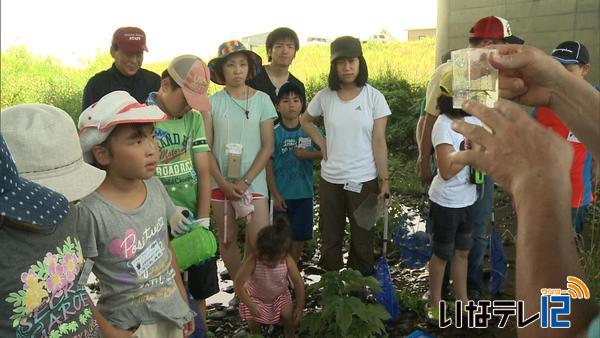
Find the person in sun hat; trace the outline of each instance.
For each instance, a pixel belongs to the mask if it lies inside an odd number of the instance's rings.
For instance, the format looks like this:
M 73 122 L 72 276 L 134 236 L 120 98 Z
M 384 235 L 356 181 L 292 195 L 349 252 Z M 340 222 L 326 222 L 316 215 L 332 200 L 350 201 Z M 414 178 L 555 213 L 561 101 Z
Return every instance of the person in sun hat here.
M 154 176 L 160 154 L 154 136 L 154 123 L 165 120 L 168 116 L 157 107 L 138 103 L 132 96 L 123 91 L 116 91 L 108 94 L 84 111 L 79 118 L 80 142 L 87 161 L 107 171 L 106 177 L 98 189 L 86 197 L 77 205 L 80 223 L 84 228 L 80 237 L 84 256 L 94 260 L 93 272 L 100 282 L 101 289 L 97 310 L 117 329 L 130 331 L 134 337 L 179 337 L 190 335 L 194 330 L 194 312 L 190 310 L 187 295 L 174 254 L 169 243 L 167 223 L 180 227 L 188 221 L 179 208 L 174 206 L 159 179 Z
M 572 224 L 576 234 L 576 241 L 580 246 L 584 223 L 589 206 L 594 200 L 594 183 L 597 182 L 598 164 L 592 157 L 586 146 L 579 140 L 549 107 L 535 107 L 532 113 L 533 118 L 546 127 L 550 128 L 557 134 L 572 145 L 574 154 L 570 175 L 571 181 L 571 216 Z M 552 57 L 563 65 L 571 74 L 585 79 L 590 70 L 589 53 L 585 45 L 578 41 L 563 41 L 552 52 Z
M 149 52 L 146 43 L 146 35 L 144 31 L 137 27 L 120 27 L 115 31 L 113 35 L 110 49 L 110 53 L 114 61 L 110 68 L 94 75 L 87 83 L 84 89 L 82 103 L 82 111 L 101 98 L 105 95 L 113 91 L 120 90 L 126 91 L 132 95 L 138 102 L 144 102 L 150 92 L 157 91 L 160 86 L 160 76 L 154 72 L 141 68 L 144 57 L 144 52 Z
M 105 172 L 86 163 L 83 158 L 76 127 L 70 116 L 64 111 L 59 108 L 44 104 L 22 104 L 10 107 L 2 111 L 0 129 L 4 135 L 7 143 L 13 151 L 13 156 L 20 174 L 24 177 L 65 195 L 70 202 L 79 200 L 95 190 L 105 177 Z
M 474 227 L 473 231 L 474 243 L 469 255 L 468 274 L 467 283 L 469 298 L 477 300 L 481 297 L 481 287 L 483 279 L 483 259 L 488 243 L 487 234 L 494 201 L 494 181 L 486 174 L 483 186 L 478 186 L 478 199 L 474 207 Z M 452 67 L 452 62 L 442 64 L 436 68 L 427 87 L 425 112 L 427 112 L 421 137 L 417 162 L 417 172 L 424 184 L 434 179 L 429 165 L 432 154 L 432 128 L 439 114 L 437 99 L 441 93 L 440 88 L 440 76 Z M 514 35 L 507 19 L 496 16 L 488 16 L 480 19 L 473 25 L 468 34 L 469 48 L 483 48 L 491 45 L 506 44 L 524 44 L 524 40 Z
M 218 47 L 218 56 L 208 63 L 212 81 L 226 87 L 209 97 L 212 109 L 205 122 L 212 156 L 211 162 L 212 188 L 211 202 L 219 232 L 219 250 L 230 276 L 234 279 L 241 264 L 241 256 L 237 241 L 238 226 L 235 220 L 237 216 L 246 218 L 246 253 L 253 253 L 257 232 L 269 223 L 268 193 L 266 181 L 265 167 L 274 149 L 273 119 L 277 117 L 275 109 L 268 95 L 247 85 L 247 81 L 255 76 L 262 62 L 260 56 L 249 50 L 238 40 L 226 41 Z
M 202 59 L 193 55 L 182 55 L 174 58 L 163 72 L 161 86 L 158 92 L 150 93 L 146 103 L 157 106 L 169 116 L 166 120 L 155 123 L 156 139 L 160 153 L 155 175 L 160 178 L 174 204 L 188 209 L 197 223 L 209 229 L 211 185 L 210 176 L 210 150 L 205 133 L 202 114 L 212 111 L 207 92 L 210 81 L 210 71 Z M 206 299 L 219 292 L 216 257 L 187 268 L 188 288 L 197 303 L 202 320 L 206 321 Z M 189 228 L 170 229 L 174 235 L 180 235 L 189 230 Z
M 98 327 L 102 320 L 85 290 L 88 274 L 84 272 L 84 262 L 79 237 L 81 229 L 77 224 L 77 211 L 69 202 L 74 202 L 95 190 L 102 181 L 106 173 L 83 162 L 76 129 L 72 120 L 67 113 L 58 108 L 43 104 L 20 104 L 1 111 L 0 162 L 0 254 L 3 258 L 0 264 L 0 273 L 3 277 L 0 290 L 0 336 L 53 336 L 60 331 L 54 323 L 77 323 L 70 332 L 81 337 L 97 337 L 100 333 Z M 115 332 L 108 327 L 101 328 L 104 335 L 110 336 Z

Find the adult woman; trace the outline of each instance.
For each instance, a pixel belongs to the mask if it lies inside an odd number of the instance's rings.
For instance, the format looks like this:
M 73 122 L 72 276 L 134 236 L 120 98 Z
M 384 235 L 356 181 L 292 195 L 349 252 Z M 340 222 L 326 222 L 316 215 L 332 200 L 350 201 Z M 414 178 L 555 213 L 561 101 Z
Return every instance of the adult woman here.
M 210 97 L 212 108 L 210 116 L 206 116 L 207 134 L 212 151 L 211 174 L 213 178 L 211 201 L 219 231 L 219 242 L 220 254 L 232 278 L 237 274 L 241 263 L 241 257 L 237 242 L 238 227 L 235 216 L 240 216 L 240 208 L 236 211 L 233 207 L 241 205 L 247 211 L 253 209 L 251 216 L 246 218 L 246 253 L 253 252 L 257 234 L 261 227 L 268 225 L 269 221 L 265 167 L 274 149 L 273 132 L 273 120 L 277 115 L 268 95 L 247 86 L 246 81 L 255 76 L 257 67 L 261 64 L 261 59 L 257 54 L 246 49 L 239 41 L 234 40 L 223 43 L 219 48 L 219 56 L 208 63 L 212 81 L 225 87 Z
M 342 248 L 346 216 L 350 221 L 351 235 L 348 266 L 359 271 L 364 275 L 372 275 L 374 265 L 373 242 L 373 230 L 358 224 L 353 213 L 370 194 L 377 194 L 380 199 L 390 193 L 387 160 L 387 147 L 385 135 L 387 117 L 391 112 L 385 98 L 378 90 L 367 84 L 368 71 L 359 39 L 344 35 L 331 43 L 331 64 L 327 88 L 320 90 L 311 102 L 301 120 L 306 132 L 322 150 L 323 156 L 320 183 L 320 198 L 321 204 L 320 233 L 322 237 L 321 256 L 321 265 L 328 270 L 337 270 L 343 267 Z M 313 118 L 323 115 L 326 134 L 326 141 L 321 137 L 313 123 Z M 379 187 L 377 176 L 382 180 Z

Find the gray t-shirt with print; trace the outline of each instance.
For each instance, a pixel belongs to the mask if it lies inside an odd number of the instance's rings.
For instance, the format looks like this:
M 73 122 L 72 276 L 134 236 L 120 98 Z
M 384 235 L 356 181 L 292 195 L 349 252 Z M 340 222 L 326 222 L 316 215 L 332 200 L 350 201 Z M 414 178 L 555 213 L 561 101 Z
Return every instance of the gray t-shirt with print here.
M 97 309 L 115 326 L 122 329 L 129 329 L 142 324 L 150 324 L 166 320 L 174 322 L 180 327 L 193 318 L 194 314 L 181 296 L 175 280 L 175 272 L 171 265 L 172 257 L 168 244 L 167 220 L 175 210 L 163 186 L 155 176 L 144 181 L 147 192 L 147 197 L 141 206 L 131 210 L 124 210 L 115 206 L 95 192 L 86 197 L 78 204 L 81 228 L 81 243 L 84 256 L 93 259 L 95 263 L 93 271 L 100 282 L 100 296 Z
M 0 250 L 2 257 L 0 263 L 0 337 L 77 337 L 86 338 L 99 336 L 99 329 L 91 309 L 92 302 L 85 290 L 86 274 L 82 272 L 84 261 L 76 227 L 76 210 L 72 208 L 62 224 L 52 227 L 45 227 L 37 230 L 21 228 L 6 224 L 0 227 Z

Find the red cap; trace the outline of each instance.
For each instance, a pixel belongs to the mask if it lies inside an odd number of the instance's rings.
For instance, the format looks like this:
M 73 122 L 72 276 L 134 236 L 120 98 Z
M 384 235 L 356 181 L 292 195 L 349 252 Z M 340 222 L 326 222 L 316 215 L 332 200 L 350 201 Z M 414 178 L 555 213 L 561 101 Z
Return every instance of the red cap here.
M 146 36 L 143 30 L 139 28 L 135 27 L 121 27 L 114 32 L 112 40 L 112 44 L 118 46 L 118 48 L 123 50 L 126 52 L 137 52 L 148 51 L 146 44 Z
M 502 40 L 507 43 L 512 44 L 523 44 L 525 41 L 513 35 L 509 24 L 507 20 L 503 18 L 495 16 L 488 16 L 477 21 L 470 31 L 470 38 L 476 38 L 491 39 Z

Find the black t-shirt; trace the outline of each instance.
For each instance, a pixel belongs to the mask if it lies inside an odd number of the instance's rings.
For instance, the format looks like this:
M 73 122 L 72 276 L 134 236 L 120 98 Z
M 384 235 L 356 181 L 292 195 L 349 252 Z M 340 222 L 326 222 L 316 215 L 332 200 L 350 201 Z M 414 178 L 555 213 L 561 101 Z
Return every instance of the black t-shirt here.
M 82 104 L 82 111 L 99 100 L 108 93 L 119 90 L 128 91 L 139 103 L 144 103 L 151 92 L 156 92 L 160 87 L 161 79 L 159 75 L 145 69 L 140 69 L 134 76 L 128 77 L 121 74 L 114 64 L 110 68 L 94 75 L 87 83 L 84 90 Z
M 248 81 L 248 85 L 253 88 L 264 92 L 268 95 L 276 108 L 277 90 L 271 81 L 263 65 L 261 67 L 260 71 L 252 80 Z M 302 102 L 304 102 L 302 109 L 302 112 L 304 112 L 306 108 L 306 104 L 305 87 L 303 83 L 293 75 L 294 74 L 289 73 L 288 82 L 293 82 L 299 85 L 303 93 Z M 279 121 L 280 114 L 277 112 L 278 116 L 276 123 Z
M 85 282 L 79 284 L 82 268 L 84 260 L 76 231 L 76 211 L 73 207 L 63 223 L 45 231 L 27 231 L 4 225 L 0 228 L 0 274 L 2 281 L 0 285 L 0 337 L 99 337 L 98 325 L 91 311 L 91 300 L 85 291 Z

